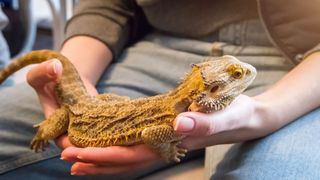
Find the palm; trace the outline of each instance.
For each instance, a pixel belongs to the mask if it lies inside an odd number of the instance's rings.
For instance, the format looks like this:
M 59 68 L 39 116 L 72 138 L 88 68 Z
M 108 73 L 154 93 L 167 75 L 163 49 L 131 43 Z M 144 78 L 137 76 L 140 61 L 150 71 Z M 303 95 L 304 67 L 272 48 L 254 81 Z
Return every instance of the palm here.
M 91 147 L 85 148 L 81 148 L 75 147 L 71 144 L 66 135 L 63 135 L 56 140 L 57 145 L 64 149 L 61 155 L 61 159 L 74 163 L 71 169 L 71 172 L 76 175 L 91 174 L 111 174 L 123 172 L 141 168 L 145 167 L 153 163 L 159 159 L 158 155 L 154 153 L 150 148 L 142 144 L 128 147 L 112 146 L 113 147 L 99 148 Z M 81 174 L 78 173 L 81 172 Z

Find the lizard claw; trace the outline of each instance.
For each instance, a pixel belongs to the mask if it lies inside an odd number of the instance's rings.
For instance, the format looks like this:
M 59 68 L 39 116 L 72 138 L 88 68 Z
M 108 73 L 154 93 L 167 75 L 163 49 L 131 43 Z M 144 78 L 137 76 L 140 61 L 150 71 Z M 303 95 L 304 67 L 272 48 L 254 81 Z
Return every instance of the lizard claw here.
M 44 121 L 41 122 L 32 126 L 35 128 L 38 128 L 42 125 Z
M 175 151 L 173 157 L 174 155 L 173 160 L 176 162 L 180 162 L 181 160 L 179 159 L 185 157 L 185 155 L 187 152 L 187 150 L 183 148 L 175 147 Z
M 31 141 L 30 146 L 30 148 L 36 152 L 39 152 L 39 150 L 42 151 L 44 151 L 46 146 L 48 145 L 48 140 L 41 139 L 37 138 L 35 138 Z

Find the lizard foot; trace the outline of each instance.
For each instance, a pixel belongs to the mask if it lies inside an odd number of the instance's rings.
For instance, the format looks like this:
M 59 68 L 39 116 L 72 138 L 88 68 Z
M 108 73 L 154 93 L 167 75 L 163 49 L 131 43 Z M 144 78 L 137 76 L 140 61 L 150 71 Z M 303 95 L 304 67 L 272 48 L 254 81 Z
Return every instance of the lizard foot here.
M 181 161 L 180 157 L 181 158 L 185 157 L 186 152 L 187 154 L 187 149 L 176 146 L 181 143 L 179 142 L 177 142 L 173 144 L 172 147 L 172 157 L 170 159 L 176 162 L 180 162 Z
M 31 141 L 30 146 L 30 148 L 36 152 L 39 152 L 39 150 L 42 151 L 44 151 L 46 146 L 48 145 L 48 140 L 42 139 L 36 137 Z

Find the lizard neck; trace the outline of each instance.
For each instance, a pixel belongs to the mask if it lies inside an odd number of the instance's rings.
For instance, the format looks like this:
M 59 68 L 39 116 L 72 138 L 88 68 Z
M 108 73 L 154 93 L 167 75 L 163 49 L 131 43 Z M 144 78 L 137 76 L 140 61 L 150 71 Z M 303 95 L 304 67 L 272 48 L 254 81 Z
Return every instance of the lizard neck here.
M 174 104 L 175 106 L 179 106 L 178 111 L 180 112 L 186 111 L 189 106 L 194 100 L 197 96 L 205 90 L 205 85 L 204 85 L 202 76 L 199 69 L 194 68 L 190 74 L 186 76 L 186 77 L 178 87 L 174 90 L 168 93 L 168 96 Z

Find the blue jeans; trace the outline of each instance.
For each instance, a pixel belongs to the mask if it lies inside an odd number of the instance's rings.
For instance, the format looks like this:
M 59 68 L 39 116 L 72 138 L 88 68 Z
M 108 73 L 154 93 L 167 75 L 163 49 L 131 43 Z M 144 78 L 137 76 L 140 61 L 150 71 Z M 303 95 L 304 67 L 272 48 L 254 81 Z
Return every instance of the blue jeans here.
M 272 134 L 264 138 L 239 144 L 233 146 L 225 156 L 224 160 L 218 165 L 216 172 L 217 173 L 210 178 L 219 180 L 224 179 L 250 180 L 254 179 L 263 180 L 277 179 L 286 180 L 286 179 L 291 180 L 312 179 L 316 180 L 320 179 L 320 147 L 319 143 L 320 135 L 319 131 L 320 127 L 320 108 L 319 108 L 303 116 L 292 123 Z
M 10 57 L 9 48 L 7 42 L 4 37 L 2 31 L 4 29 L 8 22 L 8 19 L 7 19 L 0 6 L 0 69 L 2 69 L 5 65 L 9 63 Z M 13 80 L 14 79 L 10 78 L 1 84 L 0 88 L 9 86 L 13 84 Z

